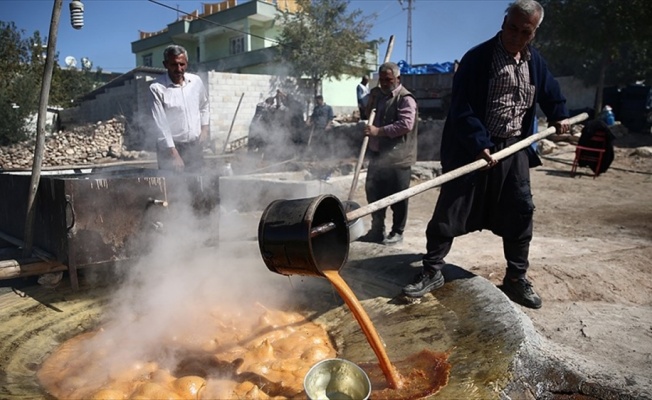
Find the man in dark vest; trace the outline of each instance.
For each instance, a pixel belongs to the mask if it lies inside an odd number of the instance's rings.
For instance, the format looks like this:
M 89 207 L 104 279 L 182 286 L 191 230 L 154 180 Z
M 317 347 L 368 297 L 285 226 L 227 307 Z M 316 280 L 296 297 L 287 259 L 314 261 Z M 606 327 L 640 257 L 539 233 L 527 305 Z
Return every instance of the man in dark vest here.
M 417 137 L 418 117 L 417 104 L 414 96 L 400 84 L 400 68 L 394 62 L 386 62 L 379 67 L 379 85 L 370 92 L 367 116 L 373 108 L 377 110 L 372 125 L 365 125 L 364 132 L 369 137 L 368 152 L 369 163 L 365 186 L 367 201 L 371 203 L 409 188 L 411 176 L 411 167 L 417 160 Z M 386 208 L 373 212 L 371 229 L 359 241 L 393 245 L 402 241 L 408 213 L 408 199 L 390 205 L 392 212 L 392 225 L 389 234 L 385 238 L 385 224 Z

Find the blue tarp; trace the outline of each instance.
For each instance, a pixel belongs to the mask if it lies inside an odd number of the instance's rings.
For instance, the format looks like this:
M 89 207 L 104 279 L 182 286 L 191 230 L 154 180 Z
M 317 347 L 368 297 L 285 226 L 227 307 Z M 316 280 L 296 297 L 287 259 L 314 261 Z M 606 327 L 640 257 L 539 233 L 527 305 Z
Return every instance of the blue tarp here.
M 409 65 L 406 61 L 402 60 L 397 63 L 399 67 L 402 75 L 429 74 L 441 74 L 450 73 L 454 72 L 454 63 L 450 62 L 438 63 L 431 64 Z

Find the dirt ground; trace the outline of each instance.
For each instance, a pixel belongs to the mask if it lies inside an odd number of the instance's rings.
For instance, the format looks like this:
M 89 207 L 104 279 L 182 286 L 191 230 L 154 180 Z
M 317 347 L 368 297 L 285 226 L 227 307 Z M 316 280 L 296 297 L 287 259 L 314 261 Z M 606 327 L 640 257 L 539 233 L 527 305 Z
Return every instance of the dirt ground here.
M 518 306 L 529 316 L 538 332 L 545 338 L 567 350 L 570 357 L 576 357 L 595 374 L 611 374 L 620 378 L 646 398 L 652 396 L 651 376 L 652 372 L 652 284 L 652 159 L 632 155 L 636 147 L 652 145 L 652 135 L 630 134 L 616 140 L 615 159 L 608 171 L 594 179 L 589 168 L 581 168 L 575 178 L 570 175 L 575 146 L 562 147 L 544 158 L 544 165 L 531 171 L 535 211 L 534 237 L 531 248 L 529 277 L 543 300 L 543 308 L 534 310 Z M 505 271 L 500 238 L 484 230 L 457 238 L 446 261 L 457 265 L 496 284 L 500 285 Z M 406 251 L 423 252 L 425 248 L 424 229 L 433 210 L 439 189 L 435 188 L 410 198 L 409 219 L 404 242 L 398 245 Z

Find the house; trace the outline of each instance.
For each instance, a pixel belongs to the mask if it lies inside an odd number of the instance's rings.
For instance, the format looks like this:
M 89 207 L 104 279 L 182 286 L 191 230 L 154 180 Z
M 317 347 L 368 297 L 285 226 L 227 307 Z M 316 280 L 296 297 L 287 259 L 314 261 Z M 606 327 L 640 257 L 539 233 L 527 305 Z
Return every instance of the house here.
M 297 6 L 295 0 L 254 0 L 242 2 L 238 4 L 237 0 L 226 0 L 220 3 L 204 3 L 202 14 L 197 10 L 171 23 L 165 28 L 156 32 L 140 32 L 140 39 L 132 43 L 132 52 L 136 55 L 136 66 L 157 67 L 162 65 L 162 55 L 164 48 L 173 43 L 185 47 L 188 52 L 189 63 L 199 69 L 250 74 L 278 74 L 280 66 L 273 61 L 276 55 L 276 39 L 280 31 L 276 23 L 276 17 L 280 11 L 296 12 Z

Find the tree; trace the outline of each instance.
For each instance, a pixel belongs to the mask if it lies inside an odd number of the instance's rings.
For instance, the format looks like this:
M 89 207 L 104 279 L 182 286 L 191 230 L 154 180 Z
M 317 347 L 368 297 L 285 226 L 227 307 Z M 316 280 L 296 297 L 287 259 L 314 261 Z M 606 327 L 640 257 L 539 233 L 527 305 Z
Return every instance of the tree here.
M 278 39 L 281 59 L 290 66 L 289 75 L 297 79 L 308 77 L 315 95 L 319 94 L 322 80 L 326 78 L 338 79 L 344 75 L 359 76 L 367 72 L 366 52 L 375 46 L 374 42 L 370 42 L 366 39 L 371 29 L 375 14 L 364 18 L 360 9 L 347 13 L 348 0 L 297 0 L 298 9 L 296 13 L 283 13 L 279 18 L 282 22 L 282 30 Z
M 643 80 L 652 82 L 652 8 L 647 0 L 539 0 L 545 10 L 545 18 L 537 33 L 537 46 L 545 54 L 546 58 L 556 75 L 573 75 L 581 79 L 587 84 L 595 84 L 597 88 L 595 106 L 596 114 L 602 109 L 602 94 L 605 86 L 622 86 Z
M 0 145 L 4 145 L 27 139 L 27 133 L 24 127 L 25 120 L 36 108 L 38 92 L 38 81 L 34 82 L 30 69 L 32 62 L 33 54 L 30 40 L 23 38 L 23 31 L 18 30 L 14 23 L 0 21 L 0 55 L 0 68 L 3 72 L 4 77 L 0 81 L 0 133 Z
M 25 126 L 25 122 L 27 118 L 37 112 L 39 105 L 39 97 L 45 59 L 45 43 L 37 30 L 31 37 L 25 37 L 25 32 L 18 29 L 14 23 L 0 21 L 0 69 L 3 73 L 3 77 L 0 81 L 0 136 L 0 145 L 6 145 L 25 140 L 32 136 L 34 132 L 28 132 Z M 95 73 L 86 68 L 81 70 L 73 69 L 61 69 L 56 62 L 54 69 L 50 94 L 50 104 L 68 107 L 74 105 L 74 101 L 83 95 L 93 90 L 101 81 L 100 76 L 102 70 L 98 68 Z

